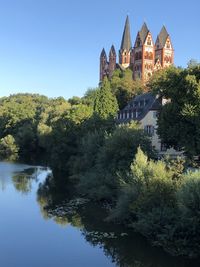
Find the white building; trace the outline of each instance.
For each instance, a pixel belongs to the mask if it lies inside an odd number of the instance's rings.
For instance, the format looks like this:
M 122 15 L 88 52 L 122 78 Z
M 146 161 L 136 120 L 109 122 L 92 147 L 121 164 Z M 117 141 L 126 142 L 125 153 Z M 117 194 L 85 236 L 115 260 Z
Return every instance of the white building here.
M 160 156 L 161 156 L 165 154 L 168 154 L 175 157 L 182 154 L 184 152 L 177 151 L 172 148 L 168 149 L 166 149 L 166 147 L 161 141 L 158 136 L 157 131 L 157 121 L 158 115 L 162 106 L 162 105 L 166 103 L 166 101 L 164 101 L 160 98 L 151 93 L 144 93 L 146 94 L 139 95 L 132 99 L 124 109 L 120 110 L 118 114 L 117 121 L 119 123 L 128 123 L 133 120 L 139 122 L 141 126 L 142 129 L 148 134 L 151 139 L 153 149 L 154 147 Z

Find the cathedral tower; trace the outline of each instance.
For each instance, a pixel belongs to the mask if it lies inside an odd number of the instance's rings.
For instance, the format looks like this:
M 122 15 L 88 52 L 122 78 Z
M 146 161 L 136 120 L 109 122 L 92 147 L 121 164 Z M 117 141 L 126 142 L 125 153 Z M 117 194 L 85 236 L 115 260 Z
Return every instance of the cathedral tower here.
M 164 68 L 168 67 L 174 63 L 174 50 L 172 44 L 171 39 L 165 27 L 163 26 L 158 36 L 155 45 L 153 40 L 152 35 L 147 26 L 145 22 L 141 29 L 137 34 L 134 46 L 133 48 L 131 42 L 130 28 L 129 17 L 127 16 L 123 33 L 120 50 L 119 51 L 119 59 L 117 63 L 117 57 L 115 48 L 112 44 L 109 54 L 109 58 L 108 59 L 104 49 L 102 50 L 100 58 L 100 83 L 105 76 L 111 78 L 115 69 L 123 70 L 129 68 L 133 71 L 133 80 L 140 79 L 145 83 L 147 82 L 154 72 Z
M 104 47 L 103 49 L 100 56 L 100 81 L 101 83 L 106 75 L 107 77 L 108 70 L 108 66 L 107 57 Z
M 109 63 L 108 67 L 109 73 L 109 78 L 111 78 L 115 69 L 116 69 L 116 52 L 114 46 L 115 45 L 112 45 L 109 53 Z
M 154 59 L 155 55 L 154 50 L 154 44 L 152 36 L 146 24 L 147 23 L 144 23 L 141 29 L 138 33 L 136 39 L 133 51 L 134 63 L 133 67 L 133 71 L 134 79 L 138 79 L 137 78 L 141 79 L 145 82 L 150 78 L 152 74 L 154 69 Z
M 130 28 L 129 17 L 127 16 L 125 24 L 125 26 L 122 39 L 121 46 L 119 52 L 119 64 L 124 68 L 128 68 L 130 66 L 131 60 L 131 50 L 132 46 L 131 41 Z
M 157 38 L 155 46 L 155 66 L 158 66 L 160 63 L 160 67 L 163 68 L 168 67 L 173 64 L 174 64 L 174 50 L 171 41 L 170 37 L 165 27 L 166 26 L 163 26 Z

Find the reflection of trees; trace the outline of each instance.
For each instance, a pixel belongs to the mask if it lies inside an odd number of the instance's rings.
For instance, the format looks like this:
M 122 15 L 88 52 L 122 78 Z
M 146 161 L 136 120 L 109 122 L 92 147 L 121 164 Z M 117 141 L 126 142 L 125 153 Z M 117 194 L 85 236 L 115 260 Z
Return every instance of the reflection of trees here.
M 15 173 L 12 177 L 12 181 L 14 186 L 16 190 L 22 193 L 26 194 L 30 192 L 32 187 L 32 181 L 37 179 L 39 173 L 38 172 L 38 168 L 28 168 L 30 169 L 26 169 L 22 172 Z
M 110 258 L 117 266 L 124 267 L 183 267 L 195 267 L 199 266 L 199 262 L 187 261 L 183 259 L 170 257 L 160 249 L 151 247 L 145 239 L 138 234 L 134 233 L 131 229 L 124 228 L 123 226 L 107 222 L 105 219 L 108 214 L 99 204 L 89 202 L 83 205 L 77 206 L 79 207 L 74 206 L 74 210 L 69 209 L 69 206 L 65 203 L 71 203 L 70 193 L 68 192 L 69 188 L 73 191 L 71 187 L 63 188 L 61 180 L 56 180 L 50 175 L 47 180 L 40 186 L 37 195 L 38 202 L 40 205 L 43 216 L 47 219 L 52 219 L 57 223 L 64 226 L 69 223 L 74 226 L 80 228 L 83 236 L 92 246 L 100 246 L 103 250 L 106 256 Z
M 41 212 L 43 216 L 44 219 L 52 219 L 58 224 L 64 226 L 68 224 L 69 224 L 69 219 L 67 215 L 62 213 L 62 215 L 60 209 L 62 208 L 63 202 L 63 201 L 67 199 L 70 195 L 65 187 L 63 187 L 63 180 L 61 179 L 55 180 L 52 175 L 51 173 L 47 178 L 43 184 L 40 184 L 37 193 L 37 200 L 40 206 Z M 75 221 L 79 221 L 79 219 L 76 219 L 76 215 L 74 214 L 73 213 L 73 220 Z M 71 222 L 72 218 L 70 218 L 70 222 Z

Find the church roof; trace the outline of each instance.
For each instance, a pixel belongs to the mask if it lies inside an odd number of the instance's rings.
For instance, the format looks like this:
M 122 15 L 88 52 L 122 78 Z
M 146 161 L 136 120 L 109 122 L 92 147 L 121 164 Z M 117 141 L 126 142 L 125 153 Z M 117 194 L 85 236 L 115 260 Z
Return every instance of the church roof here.
M 109 53 L 110 56 L 116 56 L 116 51 L 114 45 L 112 45 Z
M 144 23 L 139 33 L 139 35 L 142 43 L 143 45 L 149 32 L 149 30 L 146 23 Z
M 166 26 L 163 26 L 158 36 L 158 39 L 160 44 L 162 48 L 164 47 L 168 37 L 169 37 L 169 35 L 165 27 Z
M 104 48 L 103 47 L 100 57 L 105 57 L 106 59 L 107 56 Z
M 130 28 L 129 17 L 127 16 L 125 24 L 125 26 L 124 30 L 121 44 L 121 48 L 119 49 L 124 50 L 130 51 L 128 50 L 130 50 L 132 46 L 131 41 Z
M 141 121 L 147 114 L 150 110 L 154 110 L 156 111 L 160 110 L 161 106 L 161 102 L 158 97 L 153 94 L 150 92 L 135 96 L 127 105 L 125 108 L 120 111 L 121 112 L 127 111 L 128 112 L 130 111 L 134 113 L 135 117 L 134 118 L 118 119 L 117 120 L 118 123 L 127 123 L 132 120 L 134 120 Z M 137 116 L 136 118 L 136 114 L 137 112 Z

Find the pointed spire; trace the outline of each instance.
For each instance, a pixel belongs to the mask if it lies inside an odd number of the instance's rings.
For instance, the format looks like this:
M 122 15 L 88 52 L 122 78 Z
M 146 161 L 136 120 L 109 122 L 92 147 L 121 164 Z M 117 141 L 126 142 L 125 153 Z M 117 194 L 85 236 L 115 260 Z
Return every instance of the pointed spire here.
M 103 48 L 101 52 L 100 58 L 101 57 L 107 57 L 106 54 L 106 52 L 104 48 Z
M 139 33 L 139 35 L 142 43 L 143 45 L 149 32 L 149 30 L 146 23 L 144 23 Z
M 102 58 L 103 57 L 107 58 L 106 52 L 104 48 L 103 48 L 101 52 L 100 58 L 101 57 Z
M 124 29 L 122 40 L 121 44 L 121 48 L 119 49 L 124 50 L 130 51 L 128 50 L 130 50 L 132 46 L 131 41 L 130 28 L 129 17 L 127 16 Z
M 114 45 L 112 45 L 109 53 L 110 58 L 112 56 L 116 56 L 116 51 Z
M 163 26 L 158 36 L 159 43 L 160 43 L 162 49 L 164 47 L 168 37 L 169 37 L 169 35 L 167 31 L 165 26 Z

